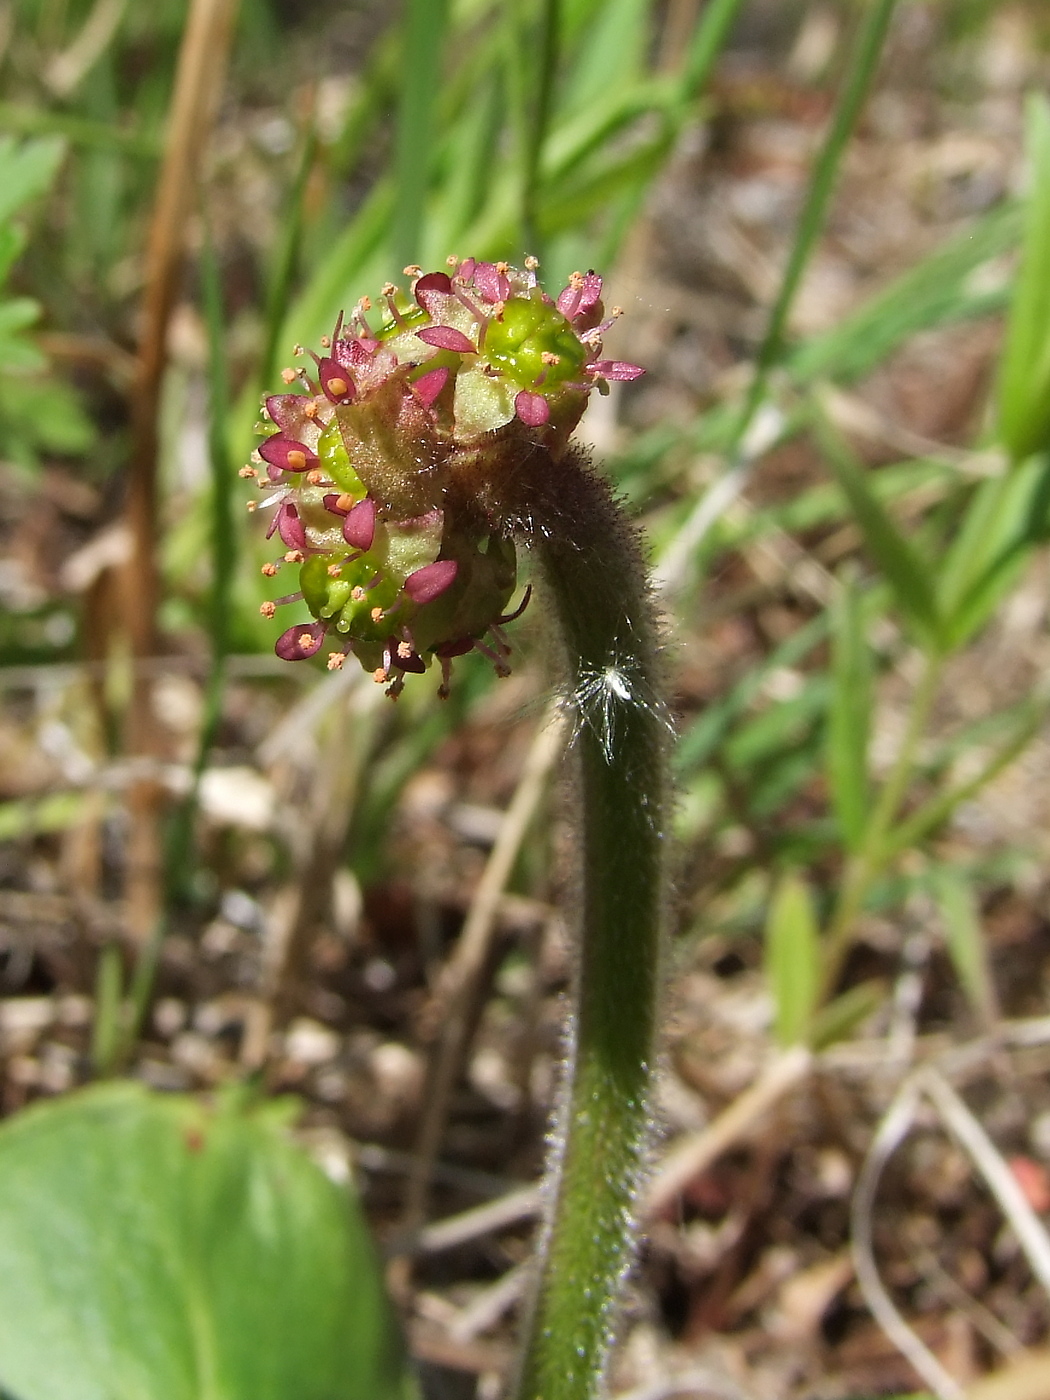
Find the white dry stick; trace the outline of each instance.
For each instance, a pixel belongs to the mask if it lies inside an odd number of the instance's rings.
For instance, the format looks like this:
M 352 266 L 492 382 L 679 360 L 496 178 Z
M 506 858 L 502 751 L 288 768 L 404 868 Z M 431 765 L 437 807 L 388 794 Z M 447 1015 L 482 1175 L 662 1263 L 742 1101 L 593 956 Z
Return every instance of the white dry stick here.
M 990 1190 L 1013 1229 L 1035 1276 L 1050 1296 L 1050 1238 L 1007 1164 L 981 1125 L 962 1099 L 939 1073 L 928 1067 L 919 1071 L 917 1076 L 922 1090 L 932 1102 L 945 1125 L 968 1155 Z
M 915 1075 L 905 1081 L 882 1120 L 859 1174 L 851 1208 L 852 1249 L 856 1279 L 870 1311 L 889 1338 L 940 1400 L 963 1400 L 964 1391 L 911 1328 L 897 1309 L 882 1282 L 875 1260 L 873 1238 L 874 1203 L 883 1171 L 889 1159 L 910 1131 L 922 1094 Z
M 642 1215 L 647 1218 L 656 1215 L 672 1201 L 686 1185 L 728 1149 L 737 1143 L 771 1107 L 808 1076 L 814 1060 L 812 1050 L 803 1046 L 795 1046 L 776 1056 L 756 1081 L 705 1128 L 690 1136 L 667 1155 L 650 1183 L 643 1202 Z

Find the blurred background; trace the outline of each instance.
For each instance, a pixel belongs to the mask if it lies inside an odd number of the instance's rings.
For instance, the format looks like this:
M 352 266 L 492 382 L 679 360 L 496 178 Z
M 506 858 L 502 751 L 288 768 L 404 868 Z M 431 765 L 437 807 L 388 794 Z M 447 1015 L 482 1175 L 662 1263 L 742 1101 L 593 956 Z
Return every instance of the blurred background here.
M 317 347 L 339 313 L 414 263 L 535 255 L 554 295 L 574 268 L 598 268 L 623 315 L 607 348 L 648 371 L 590 408 L 582 432 L 646 533 L 661 612 L 676 746 L 672 934 L 654 1185 L 615 1372 L 617 1395 L 772 1400 L 899 1394 L 939 1383 L 913 1342 L 964 1389 L 1047 1336 L 1050 1269 L 1014 1231 L 1050 1208 L 1048 513 L 1050 496 L 1050 115 L 1050 13 L 1038 0 L 411 0 L 399 7 L 353 0 L 8 0 L 0 6 L 0 1103 L 4 1115 L 105 1074 L 129 1073 L 160 1089 L 208 1090 L 241 1077 L 303 1098 L 302 1137 L 334 1173 L 352 1173 L 385 1251 L 411 1343 L 438 1396 L 491 1397 L 511 1353 L 571 973 L 573 819 L 542 599 L 512 626 L 514 674 L 498 683 L 481 657 L 462 658 L 446 704 L 428 673 L 393 705 L 367 675 L 279 662 L 259 568 L 270 552 L 237 472 L 252 450 L 261 394 L 274 391 L 297 342 Z

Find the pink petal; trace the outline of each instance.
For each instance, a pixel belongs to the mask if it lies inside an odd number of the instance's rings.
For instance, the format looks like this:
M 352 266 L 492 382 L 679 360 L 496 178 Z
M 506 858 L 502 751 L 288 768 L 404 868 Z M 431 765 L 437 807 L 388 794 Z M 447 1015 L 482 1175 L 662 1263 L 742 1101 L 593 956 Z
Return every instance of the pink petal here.
M 308 395 L 284 393 L 268 396 L 265 401 L 266 410 L 273 422 L 286 432 L 295 432 L 305 419 L 304 408 L 311 401 Z
M 483 262 L 477 264 L 474 271 L 474 285 L 486 301 L 493 303 L 507 300 L 511 293 L 511 287 L 506 275 L 499 271 L 493 263 Z
M 468 257 L 459 265 L 456 275 L 465 283 L 469 283 L 473 278 L 477 264 L 474 258 Z
M 445 326 L 434 326 L 415 333 L 426 344 L 439 348 L 461 353 L 477 353 L 476 346 L 461 332 L 453 327 Z
M 595 363 L 590 367 L 592 372 L 598 377 L 608 380 L 615 380 L 630 381 L 638 378 L 646 372 L 643 367 L 627 362 L 605 360 Z
M 433 317 L 439 315 L 440 297 L 453 294 L 452 281 L 447 274 L 440 272 L 433 272 L 420 277 L 414 285 L 413 292 L 419 305 Z
M 454 560 L 439 560 L 417 570 L 406 578 L 404 590 L 415 603 L 424 604 L 434 600 L 450 587 L 458 574 L 458 563 Z
M 318 361 L 318 378 L 322 390 L 330 401 L 336 404 L 348 403 L 355 397 L 356 389 L 353 379 L 344 367 L 334 358 L 327 357 Z
M 569 285 L 558 296 L 556 304 L 558 309 L 569 321 L 576 315 L 583 295 L 582 288 L 575 288 Z
M 259 446 L 258 450 L 263 460 L 282 470 L 293 472 L 301 472 L 315 467 L 319 462 L 315 453 L 303 443 L 289 439 L 282 432 L 264 440 Z
M 550 420 L 550 406 L 544 395 L 534 394 L 522 389 L 515 398 L 515 411 L 518 418 L 528 426 L 536 427 L 541 426 Z
M 421 375 L 417 380 L 412 382 L 410 387 L 426 408 L 431 407 L 446 383 L 449 375 L 449 370 L 443 366 Z
M 304 550 L 307 545 L 305 529 L 296 507 L 293 503 L 286 501 L 279 506 L 275 523 L 281 539 L 289 549 L 298 550 Z
M 373 499 L 367 496 L 354 505 L 344 518 L 342 529 L 343 537 L 352 548 L 364 551 L 370 549 L 374 540 L 376 521 L 376 505 Z
M 603 282 L 601 276 L 589 270 L 583 277 L 582 297 L 579 309 L 581 311 L 587 311 L 594 307 L 601 297 Z
M 309 624 L 301 624 L 291 627 L 280 636 L 275 645 L 275 653 L 282 659 L 289 661 L 296 661 L 309 658 L 315 654 L 323 644 L 326 630 L 324 624 L 317 622 Z

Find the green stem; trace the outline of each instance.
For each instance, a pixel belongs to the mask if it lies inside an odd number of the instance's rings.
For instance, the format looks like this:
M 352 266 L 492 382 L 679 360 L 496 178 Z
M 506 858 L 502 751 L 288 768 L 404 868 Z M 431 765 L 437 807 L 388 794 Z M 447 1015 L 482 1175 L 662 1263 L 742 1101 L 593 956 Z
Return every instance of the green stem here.
M 943 658 L 937 651 L 926 654 L 924 670 L 912 699 L 905 733 L 893 767 L 880 793 L 865 831 L 861 848 L 848 864 L 836 908 L 826 935 L 824 982 L 825 998 L 833 991 L 852 940 L 854 925 L 873 882 L 884 866 L 891 848 L 890 833 L 913 776 L 917 750 L 928 724 L 943 669 Z
M 656 632 L 638 537 L 600 479 L 573 456 L 532 466 L 528 497 L 540 563 L 562 636 L 570 691 L 579 726 L 575 742 L 582 869 L 579 952 L 567 1071 L 552 1166 L 551 1210 L 541 1245 L 537 1291 L 516 1392 L 520 1400 L 588 1400 L 601 1392 L 622 1280 L 633 1256 L 635 1204 L 647 1150 L 664 906 L 664 823 L 667 732 L 658 699 Z

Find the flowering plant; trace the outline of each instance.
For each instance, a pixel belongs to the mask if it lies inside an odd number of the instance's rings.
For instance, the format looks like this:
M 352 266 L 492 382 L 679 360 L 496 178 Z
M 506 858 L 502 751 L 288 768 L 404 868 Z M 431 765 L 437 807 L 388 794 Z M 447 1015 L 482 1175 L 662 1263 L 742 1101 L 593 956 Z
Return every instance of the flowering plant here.
M 339 669 L 351 652 L 396 697 L 407 673 L 424 671 L 435 656 L 442 669 L 441 695 L 447 695 L 452 657 L 480 649 L 504 675 L 510 649 L 500 628 L 525 607 L 506 612 L 517 582 L 515 535 L 529 520 L 514 463 L 536 449 L 561 457 L 594 389 L 608 393 L 608 381 L 633 379 L 644 371 L 636 365 L 602 358 L 602 337 L 620 311 L 604 315 L 601 278 L 593 272 L 575 273 L 555 301 L 540 289 L 533 258 L 520 270 L 504 264 L 451 258 L 448 272 L 407 268 L 411 293 L 387 283 L 379 307 L 364 299 L 323 341 L 313 369 L 285 369 L 286 391 L 265 399 L 264 440 L 243 475 L 260 478 L 274 512 L 269 531 L 287 547 L 282 557 L 263 566 L 271 577 L 285 564 L 299 565 L 299 591 L 261 605 L 271 617 L 279 604 L 305 599 L 315 621 L 286 629 L 275 644 L 278 656 L 293 661 L 312 657 L 329 642 L 328 666 Z
M 650 1130 L 649 1097 L 663 922 L 666 729 L 658 699 L 656 633 L 640 542 L 610 492 L 570 440 L 592 392 L 643 373 L 635 364 L 602 358 L 602 339 L 618 310 L 606 317 L 597 273 L 575 273 L 555 300 L 540 290 L 532 259 L 520 271 L 505 264 L 451 259 L 448 272 L 409 268 L 410 294 L 388 283 L 378 308 L 363 300 L 313 357 L 314 367 L 285 370 L 286 392 L 268 397 L 259 450 L 244 474 L 258 479 L 275 513 L 270 527 L 287 551 L 262 571 L 272 577 L 285 563 L 299 566 L 300 591 L 262 605 L 268 616 L 282 603 L 305 599 L 314 621 L 289 628 L 276 641 L 277 655 L 292 661 L 313 657 L 329 644 L 328 667 L 339 669 L 351 653 L 394 696 L 436 657 L 447 696 L 452 658 L 477 648 L 505 675 L 510 648 L 501 628 L 525 607 L 529 593 L 508 613 L 517 582 L 516 540 L 527 541 L 536 556 L 561 636 L 568 700 L 575 710 L 581 864 L 578 960 L 565 1089 L 550 1162 L 549 1208 L 517 1384 L 520 1400 L 593 1400 L 603 1385 L 620 1287 L 633 1253 L 633 1218 Z

